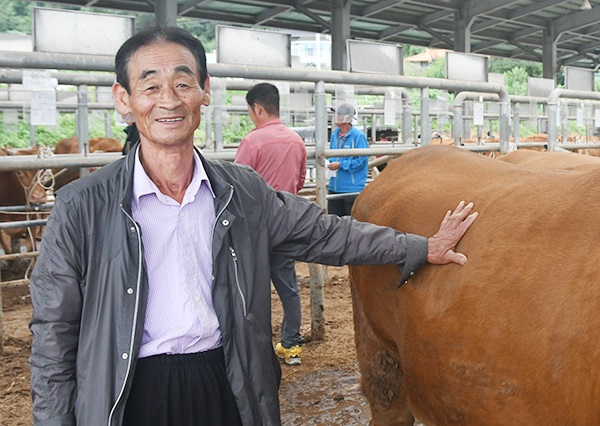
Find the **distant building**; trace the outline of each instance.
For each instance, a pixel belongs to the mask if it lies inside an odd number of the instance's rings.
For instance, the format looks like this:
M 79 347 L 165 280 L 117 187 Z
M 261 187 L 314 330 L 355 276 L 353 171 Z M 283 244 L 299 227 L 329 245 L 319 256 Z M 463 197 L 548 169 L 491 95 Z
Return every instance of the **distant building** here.
M 431 49 L 427 48 L 424 52 L 404 58 L 404 61 L 418 64 L 422 66 L 426 66 L 434 60 L 440 58 L 444 58 L 446 53 L 450 51 L 445 49 Z
M 290 31 L 292 36 L 291 49 L 293 67 L 304 68 L 327 69 L 331 69 L 331 36 L 327 34 L 314 33 L 301 31 Z
M 2 46 L 1 50 L 8 51 L 31 52 L 33 51 L 33 46 L 32 39 L 31 35 L 27 35 L 8 33 L 0 33 L 0 46 Z

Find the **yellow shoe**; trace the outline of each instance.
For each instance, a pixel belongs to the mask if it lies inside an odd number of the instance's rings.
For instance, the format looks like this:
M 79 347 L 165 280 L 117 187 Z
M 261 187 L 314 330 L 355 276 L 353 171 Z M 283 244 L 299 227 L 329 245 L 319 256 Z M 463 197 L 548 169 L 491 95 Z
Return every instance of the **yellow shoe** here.
M 281 359 L 283 359 L 286 364 L 291 365 L 301 365 L 301 353 L 302 351 L 301 346 L 297 345 L 293 346 L 289 349 L 282 346 L 282 344 L 278 343 L 275 348 L 275 352 L 277 356 Z

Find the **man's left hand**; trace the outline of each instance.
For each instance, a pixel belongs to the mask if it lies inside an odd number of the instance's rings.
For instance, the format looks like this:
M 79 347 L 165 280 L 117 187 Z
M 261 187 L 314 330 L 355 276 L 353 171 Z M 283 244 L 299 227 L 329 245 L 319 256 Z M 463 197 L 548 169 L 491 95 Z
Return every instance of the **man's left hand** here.
M 454 252 L 454 248 L 465 233 L 478 216 L 477 212 L 471 213 L 473 207 L 473 203 L 469 203 L 465 205 L 465 201 L 461 201 L 453 212 L 449 210 L 446 214 L 441 224 L 439 229 L 428 241 L 428 251 L 427 262 L 434 264 L 447 264 L 453 262 L 462 265 L 466 264 L 467 258 L 464 254 Z

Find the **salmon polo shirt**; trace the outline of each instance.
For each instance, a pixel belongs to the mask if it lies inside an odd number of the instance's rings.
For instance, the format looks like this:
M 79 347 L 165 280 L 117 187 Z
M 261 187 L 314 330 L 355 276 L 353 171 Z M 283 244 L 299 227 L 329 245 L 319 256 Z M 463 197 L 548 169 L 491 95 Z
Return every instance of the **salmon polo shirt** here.
M 266 182 L 276 190 L 283 190 L 294 194 L 303 188 L 306 175 L 306 150 L 303 139 L 295 132 L 284 125 L 280 119 L 273 119 L 258 126 L 246 135 L 241 142 L 236 155 L 235 162 L 249 166 L 261 175 Z
M 138 149 L 136 154 L 133 178 L 133 192 L 132 209 L 133 217 L 140 226 L 144 248 L 144 258 L 147 266 L 149 290 L 140 358 L 161 354 L 181 354 L 201 352 L 221 346 L 221 334 L 211 295 L 213 282 L 211 249 L 213 228 L 215 223 L 214 194 L 198 154 L 194 151 L 194 168 L 192 180 L 187 189 L 181 204 L 162 193 L 146 173 L 141 163 Z

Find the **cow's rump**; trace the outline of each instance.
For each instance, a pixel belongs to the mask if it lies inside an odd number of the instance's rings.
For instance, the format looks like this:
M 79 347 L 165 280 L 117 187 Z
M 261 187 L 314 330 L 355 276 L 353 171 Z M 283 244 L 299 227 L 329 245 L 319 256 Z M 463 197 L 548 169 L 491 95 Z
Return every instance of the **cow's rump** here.
M 578 172 L 531 170 L 450 147 L 437 146 L 414 150 L 391 162 L 384 172 L 358 196 L 353 213 L 357 219 L 393 227 L 403 231 L 430 236 L 436 231 L 446 211 L 462 200 L 473 201 L 479 217 L 456 248 L 469 257 L 466 265 L 425 266 L 404 286 L 397 290 L 400 274 L 395 266 L 350 267 L 354 307 L 356 340 L 364 390 L 371 405 L 374 425 L 411 424 L 413 414 L 426 424 L 495 425 L 600 425 L 600 286 L 597 282 L 600 275 L 600 226 L 596 218 L 600 209 L 600 169 Z

